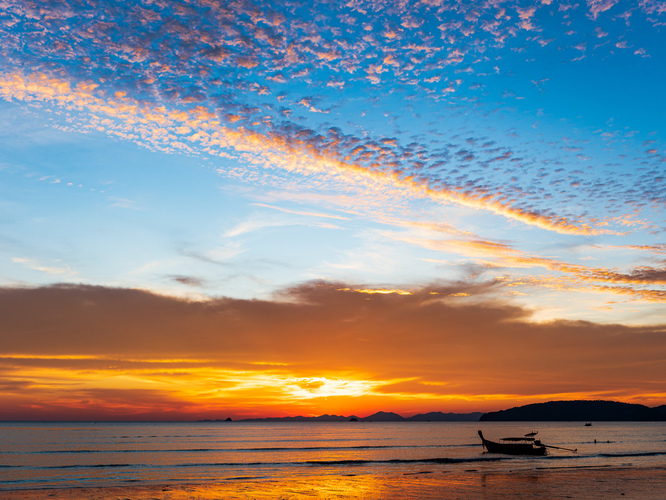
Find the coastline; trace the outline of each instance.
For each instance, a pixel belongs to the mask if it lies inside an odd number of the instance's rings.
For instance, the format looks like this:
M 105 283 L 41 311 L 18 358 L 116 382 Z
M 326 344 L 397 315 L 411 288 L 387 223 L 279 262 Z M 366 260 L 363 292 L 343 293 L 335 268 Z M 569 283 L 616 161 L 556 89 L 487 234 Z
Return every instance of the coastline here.
M 217 482 L 193 484 L 166 482 L 160 485 L 150 485 L 40 489 L 0 490 L 0 500 L 65 500 L 183 500 L 196 498 L 201 500 L 226 499 L 234 500 L 257 499 L 310 499 L 314 498 L 339 499 L 348 498 L 379 499 L 410 499 L 437 498 L 458 499 L 517 498 L 531 496 L 553 499 L 577 498 L 596 499 L 662 499 L 666 488 L 666 467 L 570 467 L 505 471 L 483 471 L 471 469 L 464 472 L 423 471 L 405 474 L 321 475 L 304 478 L 264 479 L 238 478 Z

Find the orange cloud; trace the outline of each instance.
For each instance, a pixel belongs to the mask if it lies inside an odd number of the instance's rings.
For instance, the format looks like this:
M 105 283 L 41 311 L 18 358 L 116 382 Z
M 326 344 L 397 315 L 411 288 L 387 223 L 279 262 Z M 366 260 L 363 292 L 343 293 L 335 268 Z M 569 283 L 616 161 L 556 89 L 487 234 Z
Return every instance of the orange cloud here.
M 610 291 L 617 294 L 626 294 L 654 301 L 662 300 L 666 292 L 661 290 L 647 290 L 635 287 L 612 287 L 611 284 L 624 284 L 640 286 L 655 285 L 661 286 L 666 285 L 666 267 L 638 266 L 625 273 L 606 268 L 573 264 L 560 260 L 531 255 L 514 248 L 509 244 L 484 240 L 477 238 L 462 240 L 440 240 L 386 233 L 391 238 L 437 251 L 454 253 L 467 257 L 477 257 L 485 265 L 493 267 L 526 268 L 541 268 L 570 275 L 567 281 L 557 281 L 557 288 L 566 283 L 570 286 L 580 283 L 593 283 L 602 284 L 593 289 Z M 647 249 L 657 253 L 663 251 L 661 244 L 649 246 L 627 246 L 632 249 Z M 552 277 L 536 280 L 530 276 L 530 284 L 535 285 L 547 282 L 553 284 Z M 513 281 L 518 284 L 521 278 Z
M 59 286 L 0 290 L 0 340 L 1 418 L 45 418 L 49 415 L 81 416 L 106 413 L 116 418 L 162 414 L 164 418 L 209 418 L 222 412 L 237 416 L 306 413 L 322 414 L 342 409 L 357 413 L 412 407 L 413 411 L 498 408 L 516 401 L 598 394 L 611 391 L 625 399 L 658 393 L 664 382 L 666 351 L 663 326 L 641 328 L 566 321 L 533 324 L 526 310 L 493 298 L 502 285 L 490 283 L 431 287 L 413 290 L 410 295 L 394 293 L 357 293 L 358 287 L 340 283 L 313 282 L 284 291 L 273 301 L 243 300 L 223 298 L 198 303 L 134 290 L 84 286 Z

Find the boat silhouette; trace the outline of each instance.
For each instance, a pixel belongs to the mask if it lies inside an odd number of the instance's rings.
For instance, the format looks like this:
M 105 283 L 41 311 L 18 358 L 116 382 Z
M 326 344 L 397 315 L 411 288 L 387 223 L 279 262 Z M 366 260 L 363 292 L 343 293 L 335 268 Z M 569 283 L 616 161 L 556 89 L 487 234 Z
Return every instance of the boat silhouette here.
M 542 444 L 541 440 L 535 438 L 538 432 L 533 432 L 526 434 L 522 437 L 513 437 L 501 438 L 498 442 L 485 439 L 481 430 L 478 433 L 482 441 L 482 446 L 490 453 L 497 453 L 513 455 L 523 455 L 542 456 L 547 454 L 547 448 L 560 449 L 576 453 L 578 449 L 572 449 Z

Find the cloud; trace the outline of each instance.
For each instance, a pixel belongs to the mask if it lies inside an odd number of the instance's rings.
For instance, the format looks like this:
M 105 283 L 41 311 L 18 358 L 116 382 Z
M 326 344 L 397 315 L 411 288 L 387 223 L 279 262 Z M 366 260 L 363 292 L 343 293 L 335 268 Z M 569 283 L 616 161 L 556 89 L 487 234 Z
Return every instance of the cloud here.
M 201 251 L 189 249 L 181 249 L 180 252 L 183 255 L 203 262 L 227 267 L 232 265 L 229 261 L 235 257 L 242 254 L 244 251 L 239 243 L 231 242 L 225 245 L 205 251 Z
M 245 403 L 272 405 L 280 398 L 284 407 L 327 394 L 324 389 L 372 397 L 390 394 L 395 402 L 425 394 L 461 400 L 477 394 L 546 398 L 558 393 L 596 394 L 612 389 L 628 398 L 648 394 L 663 386 L 666 355 L 663 326 L 635 327 L 566 321 L 532 324 L 530 311 L 496 298 L 500 283 L 446 284 L 410 290 L 411 294 L 366 292 L 365 287 L 344 283 L 308 282 L 283 291 L 272 301 L 221 298 L 203 302 L 160 296 L 137 290 L 67 285 L 28 289 L 0 289 L 2 356 L 0 363 L 2 383 L 24 387 L 16 397 L 62 407 L 68 398 L 88 398 L 94 392 L 99 405 L 113 408 L 115 400 L 107 394 L 112 389 L 128 408 L 137 390 L 150 392 L 165 401 L 157 406 L 184 413 L 217 404 L 241 406 Z M 155 409 L 146 398 L 139 411 Z M 5 409 L 12 400 L 3 395 Z
M 141 210 L 141 207 L 137 206 L 137 201 L 129 199 L 113 197 L 108 197 L 113 203 L 109 206 L 114 207 L 135 210 Z
M 197 277 L 177 275 L 178 276 L 171 276 L 171 279 L 176 282 L 189 286 L 196 287 L 201 287 L 205 285 L 205 280 Z
M 169 1 L 135 5 L 120 13 L 104 2 L 86 7 L 65 3 L 56 6 L 28 0 L 8 4 L 6 21 L 0 24 L 4 39 L 0 47 L 7 62 L 2 84 L 3 97 L 68 113 L 73 128 L 98 131 L 169 153 L 240 159 L 260 179 L 262 167 L 278 168 L 363 189 L 371 183 L 391 190 L 411 199 L 424 197 L 436 202 L 460 204 L 561 234 L 614 234 L 612 220 L 587 214 L 588 200 L 608 200 L 611 194 L 636 207 L 646 200 L 661 199 L 647 179 L 644 186 L 612 185 L 612 175 L 600 180 L 606 189 L 603 196 L 589 173 L 561 196 L 542 196 L 553 188 L 534 169 L 523 167 L 506 150 L 485 159 L 480 151 L 470 151 L 447 166 L 436 157 L 439 149 L 426 141 L 356 134 L 303 115 L 285 119 L 285 109 L 333 112 L 342 102 L 325 92 L 333 78 L 384 99 L 395 86 L 415 87 L 421 106 L 430 107 L 443 95 L 453 99 L 464 80 L 446 74 L 446 66 L 465 62 L 465 73 L 490 77 L 494 72 L 487 61 L 501 56 L 506 40 L 516 38 L 538 52 L 544 39 L 516 34 L 515 16 L 506 14 L 511 6 L 527 30 L 545 9 L 551 15 L 564 16 L 546 3 L 529 7 L 491 2 L 473 7 L 464 2 L 444 7 L 424 3 L 396 5 L 381 14 L 384 36 L 376 37 L 365 29 L 368 25 L 352 5 L 342 7 L 342 13 L 318 3 L 307 8 L 318 16 L 307 21 L 286 10 L 245 1 L 229 4 L 190 2 L 187 8 Z M 303 79 L 321 94 L 299 95 L 300 89 L 286 91 L 280 82 Z M 458 168 L 486 169 L 492 163 L 507 175 L 453 175 Z M 614 5 L 614 0 L 590 0 L 587 4 L 594 18 Z M 509 171 L 521 167 L 521 189 L 506 183 Z M 554 41 L 566 38 L 557 23 L 548 24 Z M 656 3 L 643 1 L 640 8 L 647 13 L 661 12 Z M 474 37 L 463 49 L 459 41 Z M 547 160 L 533 157 L 525 163 Z M 585 40 L 575 46 L 587 49 Z M 637 186 L 636 196 L 626 194 Z
M 484 210 L 537 227 L 565 234 L 614 234 L 611 230 L 594 227 L 595 223 L 559 215 L 552 215 L 538 209 L 516 206 L 506 202 L 503 195 L 496 196 L 488 194 L 486 187 L 473 185 L 464 190 L 439 184 L 425 177 L 372 168 L 380 166 L 377 161 L 383 156 L 393 156 L 389 146 L 377 146 L 372 140 L 351 150 L 352 156 L 343 157 L 337 146 L 341 139 L 335 131 L 324 146 L 320 142 L 322 136 L 316 135 L 311 131 L 298 129 L 294 134 L 290 128 L 278 130 L 267 135 L 242 129 L 238 130 L 219 125 L 212 113 L 201 106 L 186 112 L 163 108 L 143 108 L 139 126 L 132 124 L 138 119 L 135 114 L 142 106 L 126 98 L 121 106 L 96 97 L 87 86 L 72 89 L 68 83 L 41 75 L 28 76 L 15 75 L 0 81 L 0 93 L 7 97 L 30 98 L 56 102 L 112 116 L 115 121 L 109 121 L 102 130 L 107 129 L 115 135 L 137 139 L 139 143 L 146 141 L 154 147 L 169 152 L 192 152 L 193 148 L 181 141 L 168 141 L 175 129 L 185 124 L 190 128 L 199 131 L 188 139 L 203 146 L 203 151 L 213 153 L 219 148 L 232 148 L 252 161 L 281 168 L 295 174 L 322 176 L 329 180 L 360 188 L 373 189 L 375 196 L 387 199 L 398 197 L 423 198 Z M 365 160 L 374 159 L 376 154 L 380 157 L 366 165 Z M 356 142 L 352 137 L 346 141 Z
M 486 240 L 473 236 L 466 239 L 434 239 L 416 235 L 385 232 L 385 236 L 395 240 L 401 241 L 439 252 L 453 253 L 468 258 L 476 258 L 479 263 L 489 267 L 502 268 L 520 268 L 527 269 L 540 268 L 564 274 L 569 277 L 564 280 L 524 278 L 516 278 L 515 280 L 527 279 L 532 286 L 541 284 L 549 286 L 555 284 L 558 288 L 568 281 L 568 286 L 586 285 L 592 283 L 599 285 L 595 290 L 603 290 L 640 297 L 652 301 L 664 301 L 665 292 L 659 289 L 647 290 L 642 287 L 649 285 L 666 286 L 666 266 L 635 266 L 627 272 L 621 272 L 616 269 L 588 266 L 557 259 L 530 254 L 517 249 L 509 243 Z M 629 245 L 629 249 L 644 249 L 659 253 L 663 251 L 662 245 L 634 246 Z M 612 286 L 614 285 L 633 285 L 631 286 Z
M 587 4 L 590 10 L 591 17 L 596 20 L 599 14 L 608 10 L 612 7 L 617 4 L 619 0 L 587 0 Z
M 239 223 L 234 227 L 226 231 L 223 236 L 227 238 L 232 238 L 268 228 L 295 225 L 314 225 L 318 227 L 339 229 L 339 227 L 330 224 L 318 223 L 307 223 L 297 220 L 291 220 L 284 218 L 267 217 L 258 215 L 254 215 Z M 322 217 L 322 215 L 318 215 L 314 213 L 309 214 L 304 212 L 300 213 L 293 211 L 276 208 L 278 211 L 300 215 L 306 215 Z M 343 218 L 337 217 L 327 216 L 331 218 Z M 260 203 L 254 205 L 262 206 Z M 274 208 L 269 206 L 264 206 L 268 208 Z
M 65 276 L 74 277 L 77 273 L 68 266 L 47 266 L 34 259 L 19 257 L 15 257 L 11 259 L 15 263 L 23 265 L 32 270 L 33 270 L 56 276 Z
M 653 245 L 628 245 L 616 247 L 617 248 L 624 248 L 650 251 L 659 254 L 666 254 L 666 244 L 655 244 Z
M 639 0 L 639 4 L 643 10 L 644 9 L 646 13 L 651 14 L 666 14 L 666 4 L 659 0 Z
M 261 203 L 254 203 L 253 205 L 280 211 L 283 212 L 292 214 L 308 216 L 315 217 L 330 218 L 342 220 L 351 220 L 347 217 L 341 216 L 321 213 L 317 212 L 312 212 L 300 211 L 292 210 L 265 204 Z

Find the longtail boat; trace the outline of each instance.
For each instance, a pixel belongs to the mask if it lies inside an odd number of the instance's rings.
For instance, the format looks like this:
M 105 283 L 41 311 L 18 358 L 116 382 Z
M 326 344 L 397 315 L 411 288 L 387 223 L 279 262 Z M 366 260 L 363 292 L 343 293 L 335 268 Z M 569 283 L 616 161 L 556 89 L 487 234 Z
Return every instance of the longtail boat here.
M 576 453 L 577 449 L 571 449 L 553 446 L 545 445 L 535 437 L 538 432 L 532 432 L 527 434 L 522 437 L 513 437 L 503 438 L 496 442 L 485 439 L 481 430 L 478 433 L 482 441 L 482 445 L 489 453 L 497 453 L 513 455 L 527 455 L 542 456 L 547 454 L 547 448 L 560 449 Z

